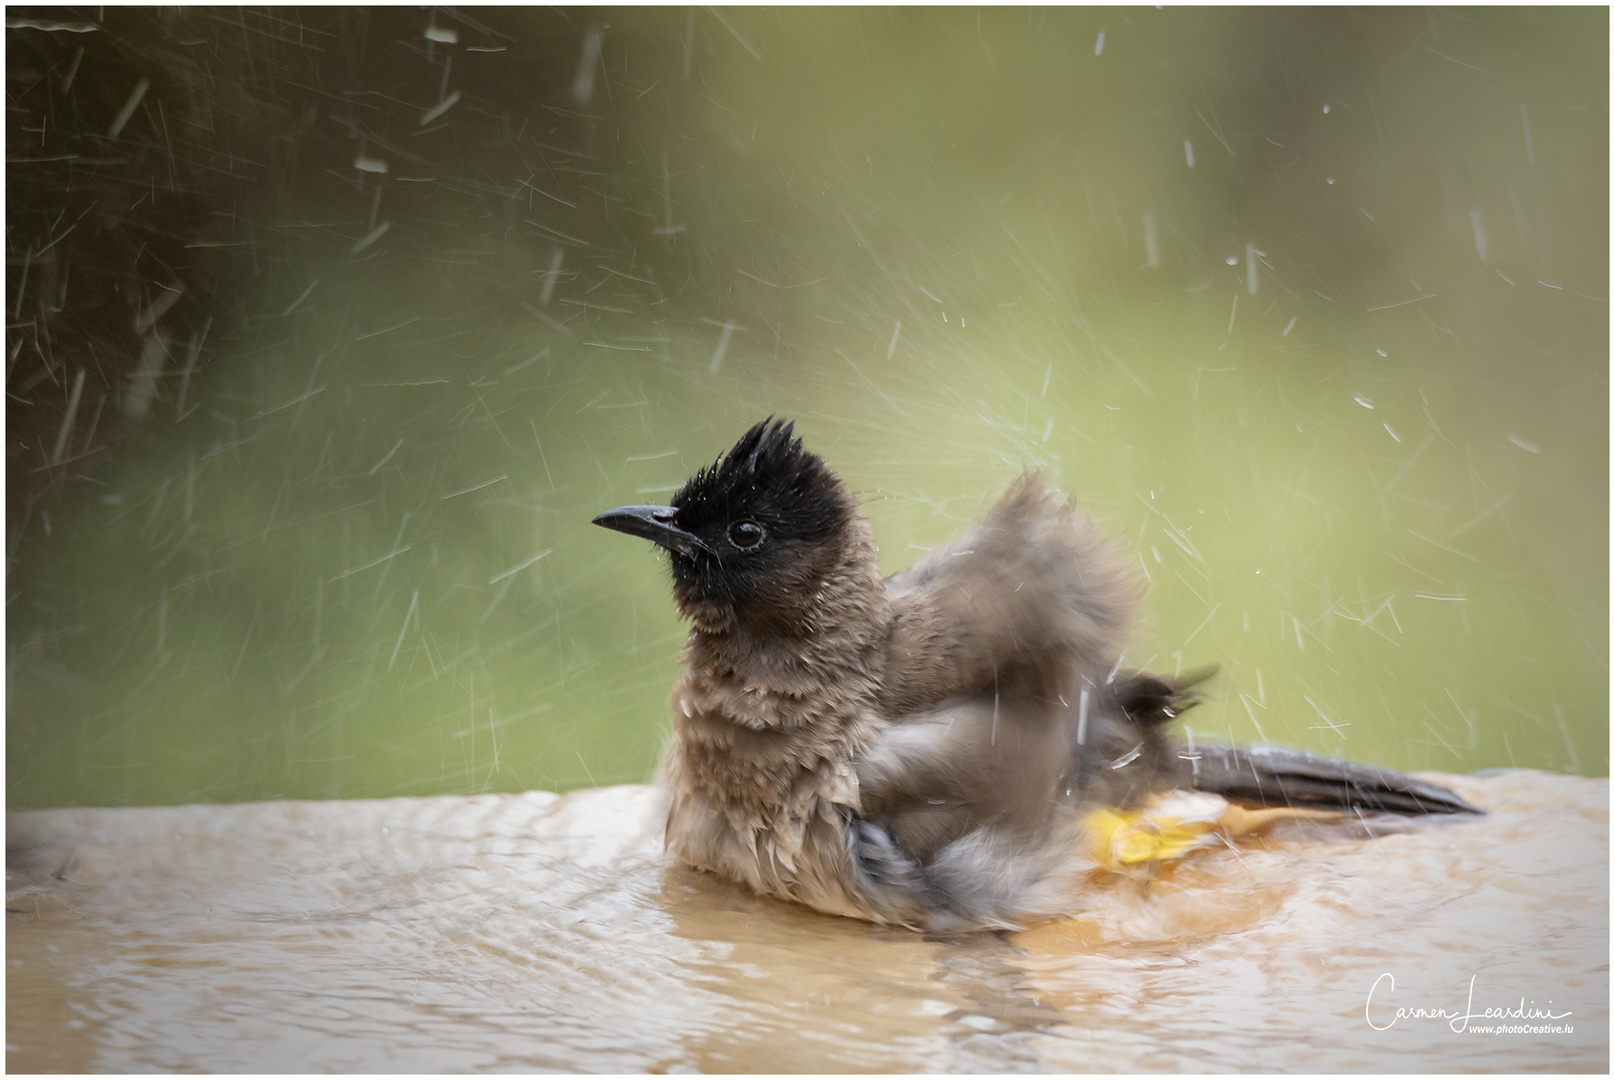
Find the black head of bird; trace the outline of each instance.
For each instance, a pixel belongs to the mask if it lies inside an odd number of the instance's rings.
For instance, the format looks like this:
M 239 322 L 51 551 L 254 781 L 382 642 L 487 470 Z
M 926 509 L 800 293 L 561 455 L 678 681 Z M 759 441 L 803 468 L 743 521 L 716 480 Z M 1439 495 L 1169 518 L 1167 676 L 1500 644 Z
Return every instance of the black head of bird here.
M 1104 850 L 1167 851 L 1147 807 L 1185 790 L 1267 805 L 1451 814 L 1474 810 L 1449 790 L 1393 772 L 1282 750 L 1179 746 L 1165 734 L 1173 719 L 1195 703 L 1198 677 L 1172 678 L 1122 669 L 1123 649 L 1143 592 L 1130 562 L 1090 519 L 1031 475 L 1023 478 L 960 537 L 883 580 L 871 528 L 847 487 L 794 437 L 792 424 L 769 420 L 752 427 L 730 450 L 685 483 L 668 506 L 624 506 L 598 515 L 595 524 L 651 540 L 669 551 L 677 606 L 692 625 L 671 699 L 675 736 L 662 770 L 668 793 L 667 844 L 679 859 L 755 888 L 833 913 L 941 930 L 1001 926 L 1059 912 Z
M 764 423 L 752 427 L 730 451 L 691 478 L 674 496 L 669 506 L 624 506 L 598 515 L 593 523 L 652 540 L 670 553 L 676 601 L 682 613 L 701 628 L 716 630 L 742 625 L 764 633 L 789 633 L 803 622 L 815 585 L 847 554 L 844 535 L 857 509 L 851 495 L 824 463 L 792 437 L 793 425 Z

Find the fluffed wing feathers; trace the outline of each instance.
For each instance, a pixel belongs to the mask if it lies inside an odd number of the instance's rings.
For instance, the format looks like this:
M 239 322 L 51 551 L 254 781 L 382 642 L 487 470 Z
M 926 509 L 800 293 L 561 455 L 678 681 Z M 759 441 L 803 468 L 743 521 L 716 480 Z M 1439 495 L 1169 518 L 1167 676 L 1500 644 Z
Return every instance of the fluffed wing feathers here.
M 895 622 L 880 703 L 886 712 L 899 715 L 987 689 L 1017 673 L 1105 672 L 1115 665 L 1142 598 L 1142 584 L 1123 555 L 1083 513 L 1066 503 L 1035 474 L 1027 475 L 977 523 L 956 540 L 934 550 L 914 566 L 885 580 Z

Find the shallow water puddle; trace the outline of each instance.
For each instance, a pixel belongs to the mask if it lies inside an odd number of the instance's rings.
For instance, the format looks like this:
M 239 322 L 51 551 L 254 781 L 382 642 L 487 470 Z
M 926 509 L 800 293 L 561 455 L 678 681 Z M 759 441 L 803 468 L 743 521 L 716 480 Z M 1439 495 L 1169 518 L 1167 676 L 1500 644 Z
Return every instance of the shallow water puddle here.
M 1199 853 L 1150 879 L 1096 881 L 1072 918 L 1014 934 L 937 938 L 814 914 L 669 865 L 661 853 L 656 792 L 647 786 L 487 797 L 28 812 L 9 818 L 7 1062 L 10 1071 L 588 1070 L 821 1071 L 1223 1070 L 1272 1071 L 1604 1070 L 1608 1064 L 1608 781 L 1522 771 L 1442 780 L 1491 813 L 1484 819 L 1399 823 L 1371 837 L 1355 826 L 1297 826 L 1241 849 Z M 1528 1016 L 1500 1021 L 1562 1031 L 1491 1033 L 1487 1010 L 1518 1010 Z

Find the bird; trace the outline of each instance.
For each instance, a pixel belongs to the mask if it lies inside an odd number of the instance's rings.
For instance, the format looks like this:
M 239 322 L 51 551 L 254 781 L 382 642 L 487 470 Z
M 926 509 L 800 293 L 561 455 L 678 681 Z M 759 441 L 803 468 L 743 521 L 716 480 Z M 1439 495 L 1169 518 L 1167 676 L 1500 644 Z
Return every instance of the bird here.
M 1145 594 L 1131 561 L 1095 520 L 1032 472 L 1021 476 L 973 525 L 905 570 L 882 578 L 873 529 L 848 486 L 794 434 L 794 423 L 770 416 L 687 481 L 665 506 L 626 505 L 596 515 L 593 524 L 653 542 L 668 553 L 676 608 L 690 626 L 669 703 L 674 732 L 659 774 L 667 796 L 665 847 L 684 864 L 823 912 L 935 932 L 1015 928 L 1061 914 L 1095 869 L 1151 865 L 1209 841 L 1221 808 L 1449 814 L 1482 812 L 1444 787 L 1392 771 L 1275 747 L 1200 746 L 1170 735 L 1174 719 L 1199 702 L 1209 670 L 1173 677 L 1125 668 L 1123 655 Z

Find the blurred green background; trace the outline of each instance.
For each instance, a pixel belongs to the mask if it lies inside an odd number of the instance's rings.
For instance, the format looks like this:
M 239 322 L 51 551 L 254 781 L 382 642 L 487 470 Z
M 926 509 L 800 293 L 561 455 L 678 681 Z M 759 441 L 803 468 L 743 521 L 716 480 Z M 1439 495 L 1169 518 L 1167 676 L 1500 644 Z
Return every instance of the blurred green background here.
M 1402 768 L 1459 771 L 1511 765 L 1600 775 L 1608 771 L 1608 11 L 1600 8 L 1432 10 L 86 9 L 7 12 L 7 800 L 12 807 L 468 793 L 645 781 L 660 757 L 681 636 L 662 561 L 647 546 L 588 524 L 600 508 L 664 498 L 758 418 L 780 414 L 860 493 L 892 572 L 954 533 L 1025 467 L 1041 468 L 1126 542 L 1152 580 L 1149 615 L 1128 660 L 1163 670 L 1219 664 L 1213 699 L 1186 717 L 1197 738 L 1275 741 Z

